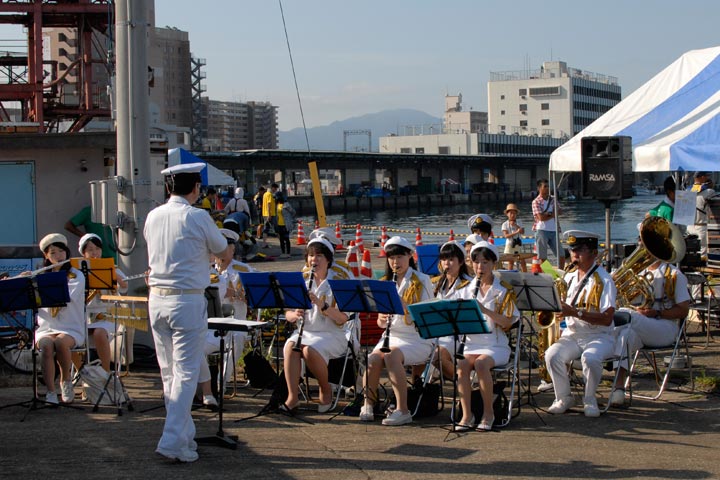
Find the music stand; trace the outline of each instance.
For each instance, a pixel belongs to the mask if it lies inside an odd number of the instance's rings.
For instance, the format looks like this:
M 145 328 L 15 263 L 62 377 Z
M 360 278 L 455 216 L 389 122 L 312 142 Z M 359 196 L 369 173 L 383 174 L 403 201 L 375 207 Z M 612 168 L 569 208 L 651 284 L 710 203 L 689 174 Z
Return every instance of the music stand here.
M 37 362 L 38 354 L 35 339 L 35 332 L 37 328 L 37 316 L 39 308 L 60 307 L 65 307 L 70 300 L 66 271 L 51 272 L 36 276 L 26 276 L 0 281 L 0 311 L 4 312 L 20 310 L 31 310 L 33 314 L 33 325 L 30 331 L 30 339 L 32 351 L 33 375 L 33 399 L 0 407 L 27 406 L 28 410 L 20 422 L 24 421 L 30 411 L 40 409 L 39 404 L 50 405 L 45 401 L 39 399 L 37 388 L 38 379 Z M 54 381 L 54 379 L 46 379 L 46 381 Z
M 555 285 L 553 277 L 547 274 L 536 274 L 524 272 L 506 271 L 499 271 L 500 277 L 512 286 L 516 296 L 516 305 L 519 311 L 531 311 L 534 318 L 536 311 L 549 311 L 558 312 L 562 311 L 560 295 Z M 528 381 L 527 386 L 528 402 L 543 423 L 546 423 L 537 412 L 535 403 L 531 389 L 532 359 L 529 355 L 528 362 Z M 530 352 L 532 352 L 532 339 L 536 334 L 533 323 L 529 321 L 530 327 Z M 517 407 L 520 408 L 520 400 Z
M 490 333 L 490 328 L 480 309 L 479 303 L 474 299 L 459 299 L 455 300 L 434 300 L 408 305 L 408 311 L 416 326 L 421 337 L 425 339 L 433 339 L 452 335 L 454 340 L 453 350 L 457 352 L 457 340 L 460 335 L 483 334 Z M 453 399 L 451 415 L 452 425 L 452 432 L 456 431 L 455 407 L 457 402 L 457 356 L 453 354 L 453 359 L 455 374 L 453 389 Z
M 239 276 L 245 292 L 247 303 L 250 308 L 270 308 L 279 310 L 298 309 L 307 310 L 313 308 L 302 272 L 240 272 Z M 280 373 L 279 320 L 280 312 L 276 313 L 274 337 L 275 345 L 275 366 L 278 377 Z M 255 416 L 235 421 L 246 420 L 270 412 L 269 405 L 265 406 L 262 411 Z
M 90 259 L 80 258 L 70 258 L 70 265 L 81 271 L 84 275 L 86 279 L 86 291 L 93 290 L 114 290 L 117 285 L 116 271 L 113 258 L 94 258 Z
M 421 245 L 416 247 L 418 265 L 418 269 L 422 272 L 428 275 L 439 275 L 438 263 L 441 245 L 437 244 L 429 244 L 427 245 Z

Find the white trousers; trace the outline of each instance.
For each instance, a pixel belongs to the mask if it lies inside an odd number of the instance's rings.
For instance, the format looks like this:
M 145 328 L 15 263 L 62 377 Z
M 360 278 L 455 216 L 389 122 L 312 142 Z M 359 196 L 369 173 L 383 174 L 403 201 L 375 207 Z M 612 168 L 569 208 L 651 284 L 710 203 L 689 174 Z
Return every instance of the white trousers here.
M 582 366 L 582 370 L 585 382 L 584 402 L 594 400 L 596 391 L 602 377 L 603 362 L 613 354 L 614 344 L 613 336 L 609 333 L 597 333 L 593 334 L 565 334 L 546 350 L 545 355 L 546 365 L 552 379 L 556 399 L 562 399 L 571 395 L 570 382 L 568 374 L 568 367 L 573 360 L 580 358 Z
M 158 362 L 161 372 L 166 412 L 166 418 L 162 435 L 157 447 L 167 453 L 181 453 L 193 448 L 194 444 L 195 428 L 191 413 L 192 403 L 197 387 L 200 365 L 204 352 L 205 337 L 207 332 L 207 302 L 203 294 L 198 294 L 175 296 L 162 296 L 151 294 L 149 300 L 149 312 Z
M 235 363 L 242 354 L 247 334 L 246 332 L 229 332 L 225 337 L 225 351 L 223 368 L 224 374 L 224 384 L 226 387 L 232 379 L 235 371 Z M 215 330 L 210 330 L 206 336 L 206 341 L 204 347 L 204 355 L 200 365 L 199 383 L 205 382 L 211 380 L 210 372 L 207 360 L 207 355 L 219 352 L 219 337 L 215 337 Z
M 628 344 L 631 357 L 639 349 L 645 347 L 664 347 L 673 344 L 679 331 L 678 321 L 672 320 L 649 318 L 631 309 L 631 322 L 628 328 L 620 327 L 615 328 L 617 336 L 615 350 L 615 354 L 620 354 L 623 340 Z M 622 362 L 622 367 L 628 369 L 628 362 Z

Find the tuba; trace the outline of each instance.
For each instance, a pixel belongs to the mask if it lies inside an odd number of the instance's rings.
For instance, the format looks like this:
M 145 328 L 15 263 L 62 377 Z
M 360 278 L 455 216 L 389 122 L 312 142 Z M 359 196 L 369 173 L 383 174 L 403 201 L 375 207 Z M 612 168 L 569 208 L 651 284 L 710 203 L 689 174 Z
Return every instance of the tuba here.
M 630 256 L 626 258 L 618 269 L 613 272 L 611 276 L 617 288 L 617 306 L 630 306 L 634 299 L 640 308 L 646 308 L 652 304 L 654 297 L 651 283 L 652 279 L 638 274 L 657 260 L 668 263 L 675 263 L 681 261 L 685 254 L 686 249 L 683 236 L 678 227 L 662 217 L 646 217 L 640 227 L 640 243 Z

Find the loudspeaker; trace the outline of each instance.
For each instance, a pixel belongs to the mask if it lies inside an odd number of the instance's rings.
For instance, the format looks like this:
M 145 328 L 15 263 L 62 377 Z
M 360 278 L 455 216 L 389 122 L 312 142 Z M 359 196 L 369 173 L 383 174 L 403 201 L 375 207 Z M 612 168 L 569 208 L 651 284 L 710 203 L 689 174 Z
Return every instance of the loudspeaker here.
M 599 200 L 617 200 L 632 197 L 633 174 L 632 169 L 632 147 L 631 136 L 617 136 L 613 137 L 585 137 L 581 139 L 581 197 L 592 198 Z

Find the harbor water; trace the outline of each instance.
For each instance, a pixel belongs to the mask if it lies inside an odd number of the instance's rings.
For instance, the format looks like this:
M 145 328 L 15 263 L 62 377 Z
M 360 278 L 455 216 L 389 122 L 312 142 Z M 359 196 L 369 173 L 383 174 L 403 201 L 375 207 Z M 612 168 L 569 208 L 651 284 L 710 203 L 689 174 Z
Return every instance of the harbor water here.
M 402 235 L 415 242 L 415 228 L 421 228 L 424 243 L 441 243 L 447 240 L 447 236 L 452 229 L 457 240 L 462 240 L 470 233 L 466 222 L 470 216 L 477 213 L 486 213 L 493 218 L 493 232 L 497 235 L 501 233 L 501 225 L 507 219 L 504 213 L 506 204 L 488 203 L 482 207 L 475 205 L 457 205 L 449 207 L 424 207 L 417 209 L 403 209 L 368 212 L 355 212 L 338 215 L 327 215 L 327 224 L 332 226 L 339 222 L 343 227 L 343 238 L 348 239 L 354 238 L 352 227 L 358 224 L 362 225 L 364 238 L 373 238 L 379 235 L 379 229 L 383 226 L 387 227 L 389 236 Z M 612 203 L 610 208 L 611 230 L 611 243 L 634 243 L 638 235 L 637 224 L 642 221 L 647 211 L 659 203 L 664 198 L 661 194 L 654 196 L 640 196 Z M 603 242 L 605 237 L 605 204 L 594 200 L 560 201 L 561 213 L 559 217 L 561 230 L 580 229 L 597 233 Z M 525 229 L 525 236 L 532 237 L 532 212 L 530 200 L 516 203 L 520 211 L 518 217 Z M 315 221 L 314 217 L 300 217 L 305 227 L 305 233 L 309 234 Z

